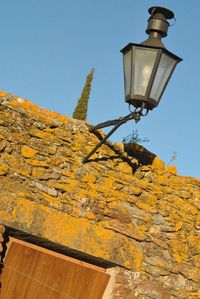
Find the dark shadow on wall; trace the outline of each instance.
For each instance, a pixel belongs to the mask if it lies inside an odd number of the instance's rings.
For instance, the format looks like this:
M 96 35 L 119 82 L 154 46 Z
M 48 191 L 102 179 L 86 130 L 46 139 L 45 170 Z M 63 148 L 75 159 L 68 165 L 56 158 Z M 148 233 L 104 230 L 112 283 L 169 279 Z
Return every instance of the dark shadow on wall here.
M 104 161 L 120 159 L 124 162 L 125 162 L 132 168 L 133 174 L 140 167 L 144 165 L 151 165 L 156 155 L 146 149 L 142 146 L 136 143 L 124 143 L 123 146 L 123 150 L 122 150 L 115 144 L 113 144 L 108 141 L 105 144 L 116 154 L 99 158 L 94 158 L 93 160 L 91 156 L 87 163 L 92 162 Z M 99 131 L 96 131 L 92 133 L 100 140 L 104 139 L 103 138 Z
M 140 145 L 135 143 L 131 144 L 124 143 L 124 150 L 128 155 L 129 156 L 134 157 L 138 160 L 139 164 L 144 165 L 151 165 L 153 161 L 156 156 L 156 155 L 149 151 L 147 149 Z

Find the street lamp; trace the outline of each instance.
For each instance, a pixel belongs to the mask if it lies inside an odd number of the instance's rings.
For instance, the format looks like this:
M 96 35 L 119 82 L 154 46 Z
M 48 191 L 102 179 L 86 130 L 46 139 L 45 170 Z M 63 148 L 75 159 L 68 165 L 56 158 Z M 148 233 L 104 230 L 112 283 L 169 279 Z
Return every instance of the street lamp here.
M 165 8 L 159 7 L 151 7 L 149 10 L 150 16 L 146 33 L 149 34 L 149 38 L 141 44 L 130 43 L 121 50 L 123 54 L 124 70 L 125 96 L 126 102 L 136 107 L 143 107 L 149 110 L 151 110 L 157 106 L 169 80 L 176 66 L 182 59 L 167 50 L 161 40 L 161 38 L 167 36 L 167 32 L 169 24 L 166 20 L 174 18 L 173 12 Z
M 98 129 L 113 125 L 114 127 L 96 146 L 87 156 L 82 163 L 86 163 L 88 160 L 105 141 L 124 123 L 132 119 L 138 122 L 142 116 L 147 115 L 148 111 L 153 109 L 158 105 L 163 93 L 172 74 L 176 66 L 182 59 L 169 51 L 165 47 L 161 40 L 162 38 L 167 36 L 169 24 L 167 20 L 174 19 L 174 13 L 166 8 L 160 7 L 151 7 L 148 11 L 150 15 L 146 32 L 149 36 L 149 38 L 140 44 L 130 43 L 122 49 L 124 70 L 124 79 L 125 99 L 129 106 L 130 114 L 124 117 L 117 119 L 101 123 L 89 129 L 92 133 Z M 135 107 L 133 111 L 131 109 L 132 105 Z

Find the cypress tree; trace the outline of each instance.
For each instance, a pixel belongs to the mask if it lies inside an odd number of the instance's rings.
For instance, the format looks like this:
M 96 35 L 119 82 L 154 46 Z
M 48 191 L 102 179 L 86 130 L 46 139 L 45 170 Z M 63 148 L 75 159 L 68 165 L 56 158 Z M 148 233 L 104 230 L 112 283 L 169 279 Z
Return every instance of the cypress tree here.
M 94 69 L 93 68 L 87 76 L 84 88 L 83 89 L 81 95 L 79 99 L 76 107 L 73 113 L 73 118 L 81 120 L 86 120 L 87 116 L 88 104 L 91 87 L 91 85 L 93 78 L 94 73 Z

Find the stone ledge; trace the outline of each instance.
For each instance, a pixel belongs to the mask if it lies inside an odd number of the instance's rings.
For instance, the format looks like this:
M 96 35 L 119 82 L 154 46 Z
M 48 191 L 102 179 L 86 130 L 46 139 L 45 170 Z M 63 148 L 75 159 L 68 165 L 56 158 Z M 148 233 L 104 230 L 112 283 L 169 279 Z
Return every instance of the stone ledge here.
M 72 250 L 81 252 L 87 255 L 92 256 L 97 259 L 102 259 L 114 264 L 137 271 L 140 267 L 142 262 L 142 251 L 139 243 L 125 236 L 108 229 L 103 228 L 97 224 L 92 224 L 87 220 L 73 217 L 64 213 L 28 200 L 22 199 L 11 200 L 7 201 L 5 199 L 0 202 L 0 222 L 5 225 L 28 233 L 31 232 L 33 235 L 66 247 Z

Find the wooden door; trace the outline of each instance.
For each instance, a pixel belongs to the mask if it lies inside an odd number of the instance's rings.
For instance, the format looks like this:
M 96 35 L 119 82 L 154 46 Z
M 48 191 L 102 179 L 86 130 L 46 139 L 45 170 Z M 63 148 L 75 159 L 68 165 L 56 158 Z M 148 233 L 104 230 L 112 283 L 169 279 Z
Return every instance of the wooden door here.
M 1 299 L 101 299 L 109 279 L 109 275 L 105 273 L 105 269 L 74 259 L 65 256 L 23 241 L 11 238 L 10 244 L 6 254 L 3 271 L 1 277 Z

